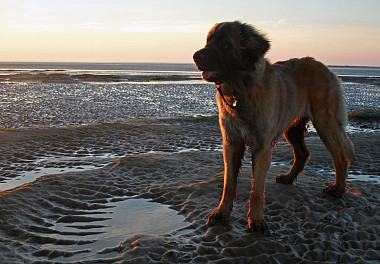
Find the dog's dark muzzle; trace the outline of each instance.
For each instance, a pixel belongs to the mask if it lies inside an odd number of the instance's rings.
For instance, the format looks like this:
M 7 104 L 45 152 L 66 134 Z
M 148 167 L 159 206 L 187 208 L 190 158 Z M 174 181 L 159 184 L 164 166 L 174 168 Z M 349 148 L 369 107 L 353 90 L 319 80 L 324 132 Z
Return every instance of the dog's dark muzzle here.
M 207 46 L 194 53 L 193 58 L 196 65 L 206 69 L 213 70 L 217 70 L 220 68 L 221 64 L 221 59 L 217 49 L 212 46 L 207 45 Z
M 206 47 L 194 53 L 193 58 L 196 65 L 199 70 L 202 71 L 202 78 L 207 81 L 210 82 L 221 83 L 221 63 L 217 50 L 209 46 L 206 46 Z
M 203 49 L 200 50 L 194 53 L 193 58 L 194 61 L 199 70 L 203 70 L 199 65 L 203 64 L 202 63 L 203 60 L 204 62 L 205 56 L 203 50 Z

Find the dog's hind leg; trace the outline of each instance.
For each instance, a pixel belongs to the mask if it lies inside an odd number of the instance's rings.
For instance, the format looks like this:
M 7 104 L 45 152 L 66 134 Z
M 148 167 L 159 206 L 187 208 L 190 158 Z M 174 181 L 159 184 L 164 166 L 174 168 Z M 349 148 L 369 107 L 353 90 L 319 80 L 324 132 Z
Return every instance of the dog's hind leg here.
M 284 133 L 286 139 L 293 149 L 294 159 L 293 165 L 289 172 L 284 175 L 280 175 L 275 178 L 276 183 L 291 184 L 296 178 L 299 173 L 302 172 L 310 156 L 310 154 L 305 144 L 304 135 L 306 131 L 306 126 L 310 119 L 306 117 L 300 117 L 295 120 L 292 124 Z
M 342 122 L 337 118 L 320 117 L 321 118 L 313 118 L 313 124 L 326 147 L 332 156 L 335 169 L 335 181 L 334 185 L 326 187 L 323 192 L 331 196 L 338 198 L 342 196 L 345 191 L 346 183 L 346 179 L 348 175 L 348 169 L 349 165 L 353 162 L 355 153 L 354 147 L 352 143 L 349 139 L 345 131 Z

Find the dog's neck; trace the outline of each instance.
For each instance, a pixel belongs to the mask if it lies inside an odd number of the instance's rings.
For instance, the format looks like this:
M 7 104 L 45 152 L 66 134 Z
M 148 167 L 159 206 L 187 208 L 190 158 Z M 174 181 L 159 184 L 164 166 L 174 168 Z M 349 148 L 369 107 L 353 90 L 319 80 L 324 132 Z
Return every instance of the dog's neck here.
M 218 91 L 229 101 L 243 100 L 249 96 L 251 87 L 252 87 L 257 83 L 261 81 L 263 77 L 268 63 L 266 59 L 262 56 L 255 64 L 252 70 L 242 70 L 236 71 L 233 78 L 229 80 L 225 80 L 222 84 L 217 85 Z
M 268 61 L 263 57 L 262 57 L 256 62 L 254 70 L 252 73 L 253 77 L 255 80 L 255 82 L 261 81 L 264 75 L 267 65 Z

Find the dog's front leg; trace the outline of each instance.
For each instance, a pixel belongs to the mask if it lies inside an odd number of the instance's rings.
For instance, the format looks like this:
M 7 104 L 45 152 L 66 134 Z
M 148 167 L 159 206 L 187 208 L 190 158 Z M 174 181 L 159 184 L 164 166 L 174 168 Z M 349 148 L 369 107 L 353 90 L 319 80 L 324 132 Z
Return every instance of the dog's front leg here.
M 252 152 L 252 184 L 249 205 L 248 219 L 249 229 L 253 231 L 257 231 L 264 234 L 268 234 L 269 230 L 267 224 L 264 219 L 265 192 L 265 187 L 267 175 L 270 166 L 271 158 L 271 147 L 267 147 L 257 152 Z
M 217 223 L 227 223 L 233 206 L 233 201 L 236 194 L 236 186 L 238 173 L 241 166 L 241 161 L 243 157 L 245 149 L 245 143 L 230 143 L 224 142 L 223 147 L 224 169 L 224 184 L 223 195 L 220 202 L 219 206 L 211 213 L 208 219 L 208 224 L 213 225 Z

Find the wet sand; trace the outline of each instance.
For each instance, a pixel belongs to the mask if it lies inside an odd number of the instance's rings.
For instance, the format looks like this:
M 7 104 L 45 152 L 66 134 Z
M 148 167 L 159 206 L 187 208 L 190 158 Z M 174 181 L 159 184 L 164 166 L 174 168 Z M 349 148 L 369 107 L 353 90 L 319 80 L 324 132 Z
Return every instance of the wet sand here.
M 173 118 L 129 120 L 120 122 L 56 128 L 39 128 L 11 129 L 0 131 L 0 166 L 1 170 L 0 179 L 0 191 L 8 189 L 27 182 L 29 178 L 48 174 L 101 167 L 119 158 L 127 155 L 154 152 L 174 152 L 196 150 L 221 150 L 221 137 L 217 117 L 208 117 L 192 118 Z M 15 179 L 11 183 L 8 179 Z M 7 181 L 3 185 L 1 181 Z
M 317 137 L 309 136 L 306 141 L 312 155 L 307 168 L 295 185 L 287 186 L 274 183 L 274 176 L 287 171 L 291 165 L 291 151 L 284 141 L 279 142 L 274 153 L 274 163 L 268 176 L 266 192 L 266 207 L 265 216 L 270 228 L 270 236 L 265 236 L 247 231 L 248 196 L 250 191 L 251 173 L 248 156 L 238 180 L 238 191 L 234 208 L 228 225 L 206 226 L 207 217 L 219 203 L 223 184 L 223 164 L 221 150 L 201 150 L 178 153 L 166 152 L 132 155 L 121 158 L 106 166 L 91 170 L 43 176 L 33 182 L 0 193 L 0 263 L 53 263 L 57 262 L 82 263 L 200 263 L 204 262 L 231 263 L 378 263 L 380 239 L 380 185 L 376 179 L 379 175 L 380 162 L 378 151 L 380 144 L 379 136 L 353 138 L 357 153 L 356 160 L 351 169 L 361 175 L 373 175 L 372 181 L 360 181 L 356 178 L 350 178 L 346 193 L 341 200 L 324 196 L 321 189 L 334 182 L 331 159 Z M 153 209 L 152 213 L 131 221 L 135 223 L 149 221 L 145 228 L 125 231 L 126 227 L 115 221 L 110 224 L 110 220 L 125 213 L 126 223 L 128 214 L 135 214 L 128 206 L 118 207 L 121 203 L 140 199 L 155 202 L 159 210 L 176 211 L 171 218 L 181 221 L 159 230 L 165 220 L 159 220 Z M 111 232 L 116 232 L 115 239 L 104 243 L 97 252 L 89 252 L 97 237 L 106 236 Z

